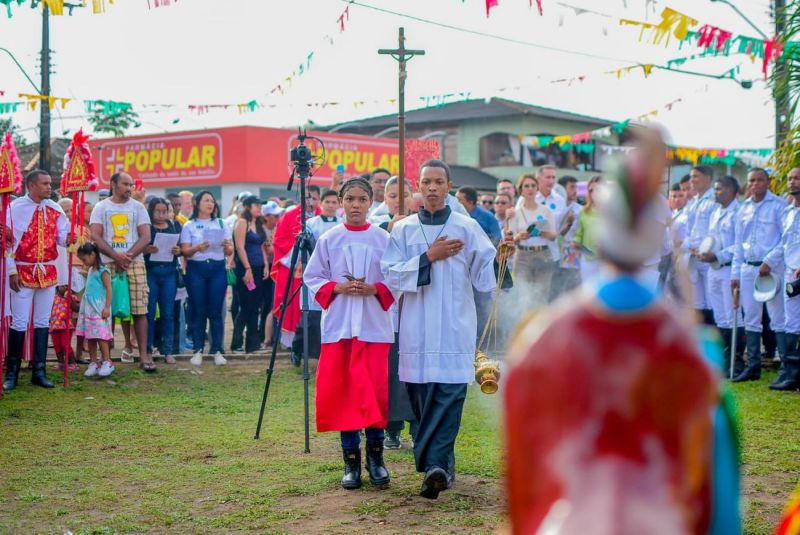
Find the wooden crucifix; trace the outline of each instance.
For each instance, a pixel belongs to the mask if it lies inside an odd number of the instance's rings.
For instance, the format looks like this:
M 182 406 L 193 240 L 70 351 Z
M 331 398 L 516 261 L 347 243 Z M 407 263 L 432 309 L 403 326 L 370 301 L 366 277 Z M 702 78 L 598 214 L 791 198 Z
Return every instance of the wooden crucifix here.
M 399 195 L 400 199 L 399 208 L 399 215 L 405 215 L 405 203 L 404 199 L 405 179 L 405 83 L 407 75 L 406 66 L 407 61 L 414 56 L 422 55 L 426 54 L 424 50 L 414 50 L 405 48 L 405 41 L 404 28 L 400 26 L 399 31 L 398 48 L 394 49 L 378 49 L 379 54 L 392 56 L 399 63 L 399 90 L 398 99 L 399 109 L 398 113 L 399 163 Z

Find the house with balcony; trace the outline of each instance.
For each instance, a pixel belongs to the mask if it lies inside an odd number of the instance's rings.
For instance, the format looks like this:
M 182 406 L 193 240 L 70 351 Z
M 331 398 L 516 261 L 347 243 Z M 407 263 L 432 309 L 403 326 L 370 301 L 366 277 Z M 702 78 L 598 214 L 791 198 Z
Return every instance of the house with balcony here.
M 613 120 L 587 116 L 500 98 L 466 100 L 406 112 L 406 135 L 410 138 L 436 139 L 440 141 L 442 157 L 452 168 L 454 186 L 470 185 L 482 190 L 494 190 L 498 179 L 516 180 L 522 173 L 534 171 L 539 165 L 552 164 L 558 168 L 558 176 L 570 174 L 584 181 L 602 169 L 605 158 L 620 144 L 619 136 L 612 132 L 600 139 L 592 138 L 593 148 L 561 147 L 557 144 L 537 148 L 527 141 L 533 136 L 553 137 L 578 134 L 605 128 L 615 124 Z M 322 130 L 382 137 L 397 137 L 397 116 L 393 114 L 331 125 Z

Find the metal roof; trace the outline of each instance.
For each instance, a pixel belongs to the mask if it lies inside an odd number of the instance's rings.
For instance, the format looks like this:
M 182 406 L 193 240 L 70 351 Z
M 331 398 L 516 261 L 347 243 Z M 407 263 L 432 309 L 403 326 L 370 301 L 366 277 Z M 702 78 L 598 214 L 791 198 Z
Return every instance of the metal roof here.
M 554 119 L 594 124 L 600 126 L 607 126 L 615 121 L 518 102 L 499 98 L 466 100 L 442 105 L 413 110 L 406 112 L 406 125 L 455 122 L 459 120 L 489 118 L 520 115 L 532 115 Z M 340 130 L 349 131 L 363 128 L 386 127 L 397 125 L 397 114 L 391 114 L 371 118 L 343 122 L 322 128 L 326 130 L 340 126 L 345 126 Z

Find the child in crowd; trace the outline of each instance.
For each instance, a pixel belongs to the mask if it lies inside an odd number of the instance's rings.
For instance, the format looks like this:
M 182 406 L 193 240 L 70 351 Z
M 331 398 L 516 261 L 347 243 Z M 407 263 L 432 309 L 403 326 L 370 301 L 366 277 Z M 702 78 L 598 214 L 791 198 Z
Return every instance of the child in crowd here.
M 76 334 L 84 337 L 87 341 L 91 362 L 84 375 L 88 377 L 98 376 L 106 377 L 112 374 L 114 369 L 110 356 L 109 342 L 113 337 L 111 323 L 111 277 L 109 269 L 101 263 L 97 245 L 91 242 L 83 245 L 78 249 L 78 255 L 81 260 L 89 269 L 84 294 L 79 313 Z M 99 344 L 102 355 L 102 363 L 98 366 L 97 350 Z
M 58 286 L 55 295 L 51 312 L 50 323 L 50 331 L 55 354 L 58 362 L 56 366 L 56 370 L 63 370 L 64 363 L 67 362 L 71 373 L 79 370 L 76 359 L 71 347 L 72 312 L 67 293 L 67 286 Z

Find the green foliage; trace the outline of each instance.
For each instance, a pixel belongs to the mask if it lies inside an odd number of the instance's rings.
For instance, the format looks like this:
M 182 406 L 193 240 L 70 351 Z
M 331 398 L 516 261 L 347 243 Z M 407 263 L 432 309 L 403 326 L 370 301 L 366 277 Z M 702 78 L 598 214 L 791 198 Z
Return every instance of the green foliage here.
M 0 117 L 0 136 L 5 136 L 6 132 L 11 131 L 14 144 L 18 147 L 27 144 L 26 139 L 20 134 L 19 130 L 19 126 L 15 124 L 11 118 L 4 118 Z
M 125 135 L 128 130 L 140 126 L 139 116 L 132 108 L 126 108 L 115 110 L 115 113 L 106 113 L 104 106 L 95 106 L 91 111 L 88 119 L 93 128 L 95 133 L 106 133 L 111 134 L 115 137 L 121 137 Z
M 800 10 L 792 7 L 793 3 L 789 2 L 783 14 L 785 18 L 785 27 L 783 33 L 777 38 L 784 43 L 784 52 L 772 72 L 770 82 L 776 98 L 781 99 L 786 99 L 789 108 L 784 139 L 779 145 L 772 159 L 771 163 L 778 177 L 785 177 L 791 169 L 800 165 L 800 96 Z

